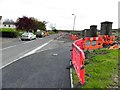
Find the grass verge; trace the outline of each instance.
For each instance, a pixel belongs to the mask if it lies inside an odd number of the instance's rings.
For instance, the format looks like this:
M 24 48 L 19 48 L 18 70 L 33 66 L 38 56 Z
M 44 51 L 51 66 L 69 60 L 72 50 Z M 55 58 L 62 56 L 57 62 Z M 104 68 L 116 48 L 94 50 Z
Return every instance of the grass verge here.
M 50 35 L 53 34 L 57 34 L 53 31 L 48 31 Z
M 85 74 L 86 72 L 85 79 L 86 84 L 80 88 L 111 88 L 115 86 L 118 86 L 117 80 L 115 80 L 117 74 L 117 78 L 118 76 L 118 50 L 113 50 L 103 49 L 99 49 L 101 50 L 96 50 L 92 52 L 88 53 L 87 58 L 85 60 L 86 65 L 85 66 Z M 73 70 L 73 82 L 75 86 L 78 82 L 78 78 L 74 69 Z

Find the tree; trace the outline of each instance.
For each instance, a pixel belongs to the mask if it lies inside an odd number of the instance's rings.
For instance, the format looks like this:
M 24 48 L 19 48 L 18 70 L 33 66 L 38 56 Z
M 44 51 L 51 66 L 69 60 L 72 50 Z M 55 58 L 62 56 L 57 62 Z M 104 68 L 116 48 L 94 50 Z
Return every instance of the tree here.
M 42 30 L 46 30 L 46 23 L 45 25 L 44 21 L 42 21 L 44 22 L 38 21 L 38 29 Z
M 19 30 L 32 31 L 37 31 L 37 29 L 44 30 L 46 30 L 46 26 L 44 22 L 40 21 L 39 21 L 33 17 L 27 18 L 29 17 L 23 16 L 22 18 L 18 18 L 16 22 L 16 28 L 17 30 L 21 29 Z
M 52 30 L 56 33 L 58 33 L 58 30 L 56 29 Z

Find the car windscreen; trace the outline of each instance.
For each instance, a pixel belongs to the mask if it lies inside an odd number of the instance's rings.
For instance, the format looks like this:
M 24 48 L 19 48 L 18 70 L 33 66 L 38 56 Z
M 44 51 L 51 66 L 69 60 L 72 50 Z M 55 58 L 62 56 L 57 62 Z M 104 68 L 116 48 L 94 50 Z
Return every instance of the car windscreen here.
M 23 33 L 22 36 L 28 36 L 30 34 L 28 33 Z

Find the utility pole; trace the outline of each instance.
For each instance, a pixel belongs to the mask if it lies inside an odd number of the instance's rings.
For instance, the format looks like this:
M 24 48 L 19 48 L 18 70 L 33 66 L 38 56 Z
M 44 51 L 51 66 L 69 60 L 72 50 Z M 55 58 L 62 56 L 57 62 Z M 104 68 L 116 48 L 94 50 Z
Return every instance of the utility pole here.
M 75 24 L 76 16 L 75 14 L 71 14 L 74 16 L 73 27 L 73 32 L 75 28 Z

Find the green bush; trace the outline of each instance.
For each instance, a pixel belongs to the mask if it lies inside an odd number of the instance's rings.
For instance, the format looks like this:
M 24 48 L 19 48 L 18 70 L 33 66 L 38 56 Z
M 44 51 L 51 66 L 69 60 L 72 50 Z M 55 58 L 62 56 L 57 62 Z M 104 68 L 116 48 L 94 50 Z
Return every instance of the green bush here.
M 49 31 L 49 34 L 55 34 L 55 32 L 53 31 Z
M 0 28 L 0 33 L 2 37 L 9 37 L 13 38 L 14 37 L 18 37 L 19 35 L 18 31 L 15 30 L 17 29 L 9 28 L 2 28 L 1 30 Z

